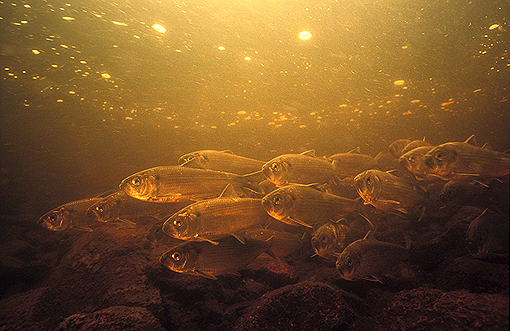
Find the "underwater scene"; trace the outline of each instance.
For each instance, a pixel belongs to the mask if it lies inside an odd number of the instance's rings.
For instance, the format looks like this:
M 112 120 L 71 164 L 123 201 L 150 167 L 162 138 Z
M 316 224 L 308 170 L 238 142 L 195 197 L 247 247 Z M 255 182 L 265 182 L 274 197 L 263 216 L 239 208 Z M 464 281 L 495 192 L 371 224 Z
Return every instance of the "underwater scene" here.
M 509 330 L 510 24 L 510 1 L 374 0 L 148 0 L 85 0 L 0 1 L 0 330 Z

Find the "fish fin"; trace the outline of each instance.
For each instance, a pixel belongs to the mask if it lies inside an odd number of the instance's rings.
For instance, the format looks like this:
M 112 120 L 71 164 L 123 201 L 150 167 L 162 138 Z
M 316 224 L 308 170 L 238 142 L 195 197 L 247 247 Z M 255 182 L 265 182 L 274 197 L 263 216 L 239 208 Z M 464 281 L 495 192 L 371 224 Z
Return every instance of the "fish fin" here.
M 381 277 L 377 275 L 371 275 L 365 278 L 362 278 L 369 281 L 374 281 L 378 282 L 382 284 L 384 284 L 384 283 Z
M 307 223 L 291 217 L 287 217 L 287 219 L 302 226 L 308 227 L 309 228 L 313 228 L 312 226 Z
M 198 239 L 201 241 L 206 241 L 214 245 L 218 245 L 220 243 L 216 241 L 215 241 L 205 238 L 198 236 L 194 237 Z
M 481 148 L 482 148 L 489 150 L 494 150 L 490 144 L 491 143 L 487 142 L 483 144 Z
M 276 254 L 272 251 L 271 247 L 267 247 L 269 248 L 264 252 L 267 254 L 272 258 L 277 261 L 281 262 L 281 259 L 275 255 Z
M 348 153 L 355 154 L 361 154 L 360 146 L 359 146 L 355 148 L 350 151 L 346 152 Z
M 480 175 L 480 174 L 475 173 L 471 174 L 467 173 L 455 173 L 455 175 L 462 176 L 477 177 L 481 176 Z
M 229 150 L 223 150 L 220 152 L 224 153 L 233 154 L 234 155 L 233 151 Z
M 197 157 L 195 157 L 185 162 L 180 165 L 182 167 L 190 167 L 192 168 L 207 169 L 203 166 L 204 165 L 199 162 Z
M 231 271 L 229 272 L 228 273 L 228 274 L 235 275 L 235 276 L 239 276 L 240 278 L 241 274 L 237 271 Z
M 231 198 L 240 198 L 238 194 L 235 190 L 231 183 L 228 183 L 222 192 L 219 197 L 222 198 L 228 197 Z
M 391 170 L 387 170 L 386 173 L 396 176 L 397 176 L 398 172 L 398 169 L 389 169 Z
M 372 239 L 376 240 L 374 236 L 374 232 L 371 230 L 369 230 L 363 239 L 363 240 L 367 240 Z
M 194 272 L 198 275 L 202 276 L 209 279 L 216 280 L 218 280 L 216 279 L 218 278 L 213 275 L 209 273 L 205 272 L 195 269 L 194 268 Z
M 238 234 L 233 234 L 231 235 L 237 239 L 237 240 L 243 244 L 247 243 L 245 242 L 245 238 L 242 236 Z
M 113 190 L 109 190 L 98 195 L 93 198 L 104 198 L 114 193 L 118 192 L 118 190 L 116 189 L 111 189 Z
M 299 154 L 304 155 L 312 157 L 316 157 L 315 152 L 315 150 L 308 150 Z
M 136 225 L 136 223 L 132 222 L 132 221 L 121 218 L 117 218 L 116 220 L 121 222 L 124 223 L 131 225 Z
M 474 182 L 484 187 L 489 188 L 490 188 L 489 185 L 486 184 L 482 182 L 475 180 Z
M 72 226 L 70 226 L 74 229 L 87 232 L 92 232 L 93 230 L 92 228 L 88 227 Z
M 404 237 L 405 237 L 406 245 L 405 249 L 408 250 L 409 250 L 412 244 L 412 242 L 410 236 L 407 234 L 405 234 Z
M 464 143 L 468 143 L 476 146 L 476 138 L 474 134 L 472 135 L 465 141 L 464 142 Z
M 388 203 L 400 205 L 401 203 L 399 201 L 393 200 L 381 199 L 376 201 L 386 203 Z
M 357 213 L 368 222 L 372 228 L 373 232 L 377 231 L 376 230 L 376 226 L 374 226 L 374 224 L 364 215 L 360 213 Z

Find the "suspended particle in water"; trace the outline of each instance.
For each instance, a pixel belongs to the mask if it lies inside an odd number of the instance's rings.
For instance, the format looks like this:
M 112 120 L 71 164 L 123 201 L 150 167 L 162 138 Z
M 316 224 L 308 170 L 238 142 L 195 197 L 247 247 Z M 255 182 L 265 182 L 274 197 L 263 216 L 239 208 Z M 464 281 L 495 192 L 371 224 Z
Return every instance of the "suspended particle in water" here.
M 166 33 L 167 29 L 166 28 L 159 24 L 154 24 L 153 23 L 152 28 L 155 30 L 160 33 Z
M 405 81 L 403 80 L 396 80 L 395 82 L 394 80 L 394 85 L 397 86 L 401 86 L 405 84 Z
M 489 30 L 493 30 L 501 26 L 498 24 L 492 24 L 489 28 Z
M 306 31 L 303 31 L 299 33 L 298 37 L 299 39 L 304 41 L 309 40 L 312 38 L 312 34 L 310 32 Z

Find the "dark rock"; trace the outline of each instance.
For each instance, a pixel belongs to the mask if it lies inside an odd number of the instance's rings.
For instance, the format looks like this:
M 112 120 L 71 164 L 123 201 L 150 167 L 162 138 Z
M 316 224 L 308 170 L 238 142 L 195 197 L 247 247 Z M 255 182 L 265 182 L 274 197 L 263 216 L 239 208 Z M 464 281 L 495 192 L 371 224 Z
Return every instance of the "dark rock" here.
M 77 314 L 67 317 L 54 331 L 106 331 L 104 330 L 113 331 L 139 331 L 145 331 L 149 330 L 154 331 L 161 331 L 165 330 L 158 321 L 147 309 L 138 307 L 113 306 L 93 313 L 85 314 Z
M 356 318 L 357 313 L 352 308 L 350 303 L 358 300 L 352 295 L 326 284 L 305 281 L 294 285 L 289 285 L 266 294 L 258 301 L 254 303 L 235 325 L 235 330 L 335 330 L 344 329 L 350 326 Z

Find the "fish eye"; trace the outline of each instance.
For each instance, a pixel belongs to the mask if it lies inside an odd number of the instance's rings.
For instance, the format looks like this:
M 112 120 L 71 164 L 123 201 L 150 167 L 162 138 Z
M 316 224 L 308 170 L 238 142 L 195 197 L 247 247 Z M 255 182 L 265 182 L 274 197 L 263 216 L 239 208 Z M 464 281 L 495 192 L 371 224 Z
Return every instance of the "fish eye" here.
M 351 258 L 349 256 L 345 261 L 345 265 L 349 267 L 352 266 L 353 262 Z
M 101 205 L 97 206 L 96 206 L 95 210 L 100 213 L 103 213 L 104 211 L 104 207 Z
M 408 161 L 413 163 L 416 162 L 416 157 L 413 155 L 411 155 L 408 157 Z
M 436 160 L 441 161 L 443 160 L 444 156 L 444 154 L 440 151 L 436 153 L 435 156 Z
M 53 222 L 57 220 L 57 217 L 55 213 L 51 213 L 53 214 L 48 215 L 48 218 L 50 222 Z
M 136 177 L 131 180 L 131 184 L 135 186 L 137 186 L 141 184 L 141 181 L 139 177 L 138 176 Z
M 366 182 L 367 185 L 371 185 L 372 181 L 371 177 L 367 177 Z
M 272 167 L 270 168 L 274 171 L 278 171 L 279 170 L 279 166 L 278 163 L 274 162 L 273 162 L 270 167 Z
M 177 227 L 181 227 L 183 225 L 181 220 L 179 219 L 175 219 L 177 220 L 174 220 L 173 224 Z
M 182 256 L 180 252 L 174 252 L 171 256 L 172 259 L 176 261 L 179 261 L 182 257 Z
M 279 194 L 276 194 L 273 198 L 273 202 L 275 205 L 279 205 L 281 202 L 281 198 Z
M 319 238 L 319 240 L 323 243 L 325 243 L 327 239 L 325 235 L 321 235 Z

